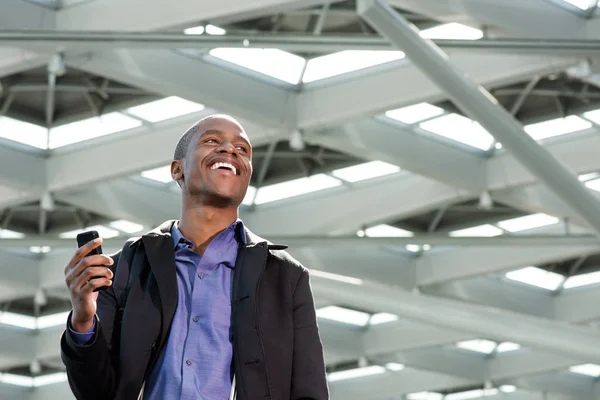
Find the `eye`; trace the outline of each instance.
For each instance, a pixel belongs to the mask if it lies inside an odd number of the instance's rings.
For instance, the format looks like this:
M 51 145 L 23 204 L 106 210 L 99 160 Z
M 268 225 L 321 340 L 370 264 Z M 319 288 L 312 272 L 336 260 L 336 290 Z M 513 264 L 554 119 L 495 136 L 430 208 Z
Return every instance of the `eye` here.
M 211 143 L 209 142 L 217 143 L 217 140 L 213 138 L 207 138 L 209 139 L 205 139 L 204 142 L 205 143 Z
M 237 149 L 240 151 L 247 152 L 247 148 L 244 146 L 236 146 L 236 150 Z

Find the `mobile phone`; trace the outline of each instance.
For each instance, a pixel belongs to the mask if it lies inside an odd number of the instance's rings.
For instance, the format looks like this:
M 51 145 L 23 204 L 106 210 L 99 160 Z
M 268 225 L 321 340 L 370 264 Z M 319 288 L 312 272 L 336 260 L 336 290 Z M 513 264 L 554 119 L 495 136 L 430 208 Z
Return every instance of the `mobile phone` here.
M 78 247 L 81 247 L 87 243 L 95 239 L 99 238 L 98 231 L 92 230 L 78 234 L 76 238 L 77 240 Z M 91 250 L 85 257 L 98 254 L 102 254 L 102 249 L 101 245 L 96 248 Z M 109 286 L 101 286 L 93 291 L 98 291 L 106 289 Z M 96 278 L 91 278 L 94 279 Z

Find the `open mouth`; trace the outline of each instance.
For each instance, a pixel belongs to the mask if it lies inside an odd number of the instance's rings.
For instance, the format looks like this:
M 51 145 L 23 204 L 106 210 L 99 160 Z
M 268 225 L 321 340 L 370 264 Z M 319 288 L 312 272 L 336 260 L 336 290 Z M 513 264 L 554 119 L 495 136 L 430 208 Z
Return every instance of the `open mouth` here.
M 209 168 L 212 170 L 222 169 L 231 171 L 233 174 L 237 176 L 237 171 L 236 167 L 229 163 L 223 162 L 216 162 Z

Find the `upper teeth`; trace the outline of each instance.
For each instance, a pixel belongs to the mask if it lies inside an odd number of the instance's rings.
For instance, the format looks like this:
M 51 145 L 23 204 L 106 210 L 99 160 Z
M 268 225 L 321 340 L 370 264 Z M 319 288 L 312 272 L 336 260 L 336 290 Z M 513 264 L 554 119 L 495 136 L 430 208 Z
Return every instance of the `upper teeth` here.
M 222 162 L 218 162 L 214 164 L 213 164 L 211 168 L 211 170 L 213 170 L 222 167 L 228 168 L 236 175 L 237 173 L 236 168 L 232 165 L 228 163 Z

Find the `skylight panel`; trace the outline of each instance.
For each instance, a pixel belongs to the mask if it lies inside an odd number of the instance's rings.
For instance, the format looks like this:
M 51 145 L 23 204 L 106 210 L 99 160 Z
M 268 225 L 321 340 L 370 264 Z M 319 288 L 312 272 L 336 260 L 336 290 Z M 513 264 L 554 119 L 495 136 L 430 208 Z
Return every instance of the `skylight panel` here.
M 600 191 L 600 178 L 585 182 L 585 186 L 590 189 L 597 191 Z
M 50 129 L 49 149 L 53 149 L 111 134 L 135 128 L 141 126 L 142 122 L 136 119 L 129 117 L 117 112 L 113 112 L 104 115 L 83 120 L 59 126 Z
M 375 375 L 383 373 L 387 370 L 383 367 L 374 365 L 366 367 L 334 372 L 329 373 L 327 376 L 328 381 L 331 382 L 344 380 L 353 379 Z
M 131 234 L 139 232 L 143 230 L 143 225 L 135 223 L 130 221 L 124 220 L 115 220 L 117 221 L 110 222 L 109 225 L 112 228 L 120 231 L 123 232 Z
M 204 33 L 205 31 L 205 27 L 202 25 L 193 27 L 185 29 L 184 30 L 184 34 L 191 35 L 200 35 Z
M 476 339 L 474 340 L 463 341 L 456 343 L 456 347 L 463 349 L 485 354 L 491 354 L 497 346 L 496 342 L 488 340 L 482 339 Z
M 15 313 L 7 312 L 0 312 L 0 323 L 3 324 L 28 329 L 32 329 L 30 330 L 36 329 L 36 320 L 34 317 Z
M 224 35 L 226 34 L 226 30 L 217 26 L 209 24 L 205 26 L 205 32 L 210 35 Z
M 306 60 L 304 58 L 282 50 L 276 49 L 242 48 L 217 48 L 210 50 L 210 55 L 241 66 L 259 73 L 293 84 L 299 83 Z
M 404 58 L 405 54 L 400 51 L 351 50 L 345 50 L 343 51 L 318 57 L 308 60 L 304 74 L 302 77 L 302 82 L 307 83 L 336 76 L 386 63 Z
M 541 288 L 553 291 L 559 288 L 565 278 L 562 275 L 532 266 L 509 272 L 505 274 L 506 278 Z
M 509 352 L 518 350 L 522 347 L 519 344 L 510 342 L 504 342 L 499 344 L 496 350 L 496 352 L 501 353 Z
M 21 239 L 25 237 L 25 234 L 18 232 L 6 229 L 0 229 L 0 238 L 5 239 Z
M 443 39 L 466 40 L 476 40 L 480 39 L 484 36 L 482 30 L 474 28 L 458 23 L 449 23 L 420 31 L 421 37 L 428 39 Z
M 310 275 L 325 279 L 327 279 L 354 285 L 361 285 L 364 283 L 361 279 L 327 272 L 313 269 L 310 270 Z
M 596 124 L 600 124 L 600 109 L 596 109 L 596 110 L 586 112 L 582 114 L 585 118 L 590 120 L 596 123 Z
M 15 374 L 7 373 L 0 373 L 0 382 L 11 385 L 31 388 L 45 386 L 58 383 L 65 382 L 67 381 L 67 374 L 63 372 L 58 372 L 60 373 L 56 373 L 33 377 Z
M 316 311 L 316 316 L 322 318 L 343 323 L 363 327 L 367 325 L 370 318 L 370 314 L 364 312 L 358 311 L 336 306 L 326 306 L 328 307 L 321 308 Z
M 59 233 L 59 237 L 66 239 L 75 239 L 78 234 L 81 233 L 92 230 L 96 230 L 101 238 L 106 239 L 113 238 L 119 236 L 119 232 L 117 230 L 109 228 L 105 226 L 100 225 L 96 225 L 81 229 Z
M 137 117 L 153 123 L 201 111 L 205 108 L 204 105 L 186 100 L 175 96 L 165 98 L 126 109 L 126 112 Z
M 49 246 L 30 246 L 29 251 L 36 254 L 43 254 L 47 253 L 51 251 L 51 247 Z
M 250 206 L 252 205 L 257 189 L 253 186 L 248 186 L 245 197 L 244 198 L 242 202 L 243 205 Z
M 567 116 L 569 117 L 555 119 L 538 123 L 527 125 L 524 128 L 527 133 L 535 140 L 542 140 L 548 138 L 575 132 L 591 128 L 593 126 L 590 122 L 576 116 Z
M 376 237 L 410 237 L 414 236 L 414 233 L 403 229 L 384 224 L 379 225 L 375 226 L 365 229 L 364 233 L 366 236 L 375 238 Z
M 475 399 L 487 396 L 492 396 L 498 394 L 498 389 L 493 388 L 491 389 L 479 389 L 473 390 L 454 393 L 448 394 L 444 397 L 444 400 L 460 400 Z
M 517 391 L 517 387 L 513 385 L 503 385 L 499 387 L 499 390 L 504 393 L 512 393 Z
M 65 382 L 68 380 L 66 372 L 59 372 L 57 373 L 47 374 L 45 375 L 33 377 L 33 387 L 38 387 Z
M 332 171 L 332 175 L 345 181 L 352 183 L 383 176 L 395 173 L 400 171 L 400 167 L 380 161 L 373 161 Z
M 385 366 L 388 370 L 396 372 L 401 371 L 405 369 L 405 367 L 403 364 L 397 363 L 387 363 Z
M 0 116 L 0 137 L 16 142 L 41 149 L 47 149 L 47 137 L 48 132 L 47 128 L 7 117 Z
M 160 167 L 149 170 L 143 171 L 141 174 L 142 177 L 163 183 L 168 183 L 174 180 L 172 179 L 170 165 Z
M 482 225 L 453 231 L 449 232 L 449 236 L 456 237 L 493 237 L 501 235 L 505 232 L 501 229 L 491 224 Z
M 589 9 L 591 4 L 591 0 L 563 0 L 570 4 L 583 10 L 585 10 Z
M 43 329 L 52 327 L 65 325 L 67 321 L 68 316 L 70 312 L 65 312 L 61 313 L 57 313 L 36 318 L 36 329 Z
M 460 115 L 453 113 L 420 123 L 420 127 L 425 130 L 452 140 L 483 150 L 489 150 L 494 143 L 494 139 L 479 123 Z
M 406 124 L 412 124 L 441 115 L 445 112 L 442 108 L 426 103 L 417 104 L 397 109 L 386 111 L 385 115 L 388 117 Z
M 566 289 L 584 286 L 594 284 L 600 283 L 600 271 L 590 273 L 577 275 L 569 277 L 565 282 L 563 286 L 565 290 Z
M 588 363 L 590 364 L 584 364 L 573 366 L 569 368 L 569 371 L 575 373 L 589 376 L 594 377 L 600 377 L 600 365 L 594 364 Z
M 317 174 L 312 176 L 261 187 L 258 191 L 255 202 L 257 205 L 293 197 L 339 186 L 343 183 L 337 179 L 324 174 Z
M 559 218 L 541 213 L 525 216 L 502 221 L 496 224 L 501 228 L 512 233 L 514 233 L 532 229 L 539 228 L 556 224 L 560 222 Z
M 578 176 L 579 181 L 584 182 L 586 182 L 595 179 L 600 178 L 600 173 L 596 172 L 592 172 L 594 173 L 589 173 L 581 175 Z
M 417 392 L 415 393 L 411 393 L 406 396 L 407 400 L 441 400 L 443 399 L 443 395 L 439 393 L 433 392 Z
M 33 377 L 8 373 L 0 373 L 0 382 L 11 385 L 25 387 L 33 387 Z
M 376 313 L 378 314 L 374 314 L 370 317 L 369 324 L 373 326 L 396 321 L 399 319 L 397 315 L 389 313 Z

